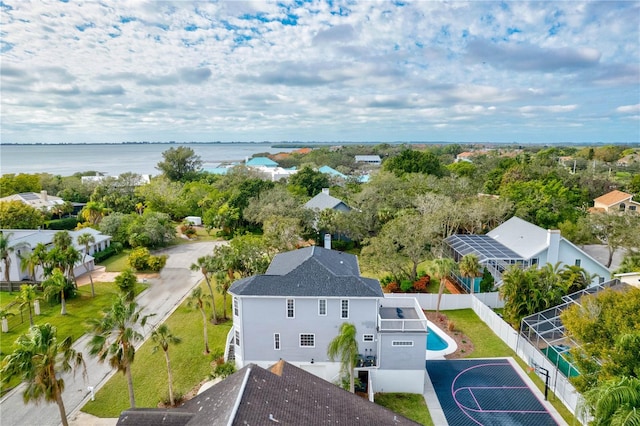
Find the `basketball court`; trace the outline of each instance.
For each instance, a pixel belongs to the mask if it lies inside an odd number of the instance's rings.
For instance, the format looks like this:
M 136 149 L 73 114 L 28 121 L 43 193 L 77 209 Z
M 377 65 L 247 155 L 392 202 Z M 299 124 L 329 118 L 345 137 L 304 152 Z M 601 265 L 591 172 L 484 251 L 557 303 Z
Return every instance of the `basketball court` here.
M 518 372 L 520 368 L 514 361 L 506 358 L 494 359 L 438 360 L 426 362 L 427 371 L 443 413 L 449 425 L 462 426 L 554 426 L 565 423 L 550 405 L 544 401 L 543 396 L 530 380 L 525 381 Z M 555 412 L 554 416 L 547 407 Z

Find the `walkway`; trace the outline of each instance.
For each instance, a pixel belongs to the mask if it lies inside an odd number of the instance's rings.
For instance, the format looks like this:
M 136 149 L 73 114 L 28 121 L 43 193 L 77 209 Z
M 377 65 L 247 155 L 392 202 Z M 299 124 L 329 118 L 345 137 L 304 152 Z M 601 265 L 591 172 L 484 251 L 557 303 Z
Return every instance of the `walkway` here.
M 197 258 L 211 253 L 214 247 L 225 242 L 202 242 L 175 246 L 156 254 L 169 254 L 167 264 L 158 277 L 148 279 L 149 288 L 138 296 L 137 303 L 144 307 L 144 313 L 155 313 L 151 320 L 153 324 L 162 322 L 177 308 L 201 279 L 201 272 L 191 271 L 190 266 Z M 89 387 L 93 387 L 95 392 L 101 388 L 115 372 L 107 363 L 103 364 L 97 362 L 96 358 L 89 356 L 85 348 L 89 339 L 87 334 L 76 341 L 72 347 L 82 352 L 86 363 L 88 377 L 85 381 L 80 371 L 75 376 L 70 373 L 62 375 L 66 385 L 63 398 L 69 419 L 74 419 L 82 407 L 91 397 Z M 56 426 L 60 424 L 60 415 L 56 404 L 25 405 L 22 398 L 23 385 L 20 385 L 0 401 L 0 424 L 16 426 Z M 148 325 L 142 332 L 146 340 L 152 328 Z

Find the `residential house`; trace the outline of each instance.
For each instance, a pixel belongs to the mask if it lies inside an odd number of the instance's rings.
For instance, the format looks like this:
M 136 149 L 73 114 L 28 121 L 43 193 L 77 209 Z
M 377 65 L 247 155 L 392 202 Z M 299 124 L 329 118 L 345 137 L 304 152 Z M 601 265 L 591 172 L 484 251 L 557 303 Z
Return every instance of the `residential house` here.
M 450 247 L 454 260 L 459 261 L 464 255 L 472 253 L 478 256 L 481 266 L 486 267 L 491 272 L 497 285 L 502 284 L 502 273 L 512 265 L 527 267 L 549 263 L 553 265 L 559 262 L 563 265 L 576 265 L 581 267 L 587 272 L 595 276 L 593 283 L 598 283 L 610 279 L 611 271 L 588 254 L 562 236 L 559 230 L 547 230 L 514 216 L 485 235 L 478 235 L 456 234 L 445 239 L 446 244 Z M 462 277 L 456 277 L 459 283 L 469 290 L 469 286 Z
M 279 166 L 277 165 L 279 164 L 267 157 L 254 157 L 252 158 L 247 160 L 245 164 L 248 167 L 263 167 L 274 168 Z
M 159 425 L 186 426 L 197 425 L 226 426 L 279 424 L 284 425 L 323 425 L 327 424 L 375 426 L 402 425 L 419 425 L 417 423 L 359 396 L 347 392 L 342 389 L 284 361 L 280 360 L 267 369 L 254 364 L 248 365 L 174 409 L 156 408 L 127 409 L 120 416 L 116 425 L 154 426 Z
M 48 249 L 53 248 L 53 239 L 55 234 L 61 231 L 53 230 L 35 230 L 13 229 L 2 229 L 0 232 L 9 236 L 9 245 L 12 249 L 10 253 L 10 262 L 9 273 L 10 281 L 18 281 L 30 279 L 28 271 L 24 270 L 21 258 L 27 254 L 33 251 L 38 244 L 43 243 Z M 89 250 L 85 259 L 87 266 L 90 270 L 94 269 L 94 260 L 92 255 L 97 252 L 104 250 L 110 245 L 111 236 L 105 235 L 98 231 L 92 228 L 84 228 L 77 231 L 68 231 L 72 239 L 74 247 L 83 255 L 85 251 L 85 246 L 78 244 L 78 237 L 83 234 L 88 233 L 93 235 L 95 242 L 89 246 Z M 74 274 L 81 275 L 87 271 L 81 261 L 75 265 Z M 43 280 L 43 271 L 38 267 L 35 272 L 37 281 Z M 4 272 L 1 272 L 0 277 L 4 280 Z M 5 267 L 3 261 L 0 265 L 0 269 Z
M 591 211 L 597 211 L 610 213 L 611 212 L 622 212 L 631 211 L 636 212 L 640 211 L 640 202 L 632 201 L 633 195 L 617 190 L 615 190 L 594 199 L 594 205 Z
M 382 161 L 379 155 L 356 155 L 355 158 L 355 162 L 358 163 L 365 163 L 371 165 L 377 166 L 381 165 Z
M 458 162 L 463 161 L 468 162 L 472 162 L 472 158 L 475 154 L 472 152 L 466 151 L 458 154 L 455 159 L 454 162 Z
M 340 172 L 326 165 L 319 168 L 318 171 L 322 173 L 330 175 L 330 176 L 344 180 L 348 179 L 348 176 L 347 176 Z
M 19 201 L 38 210 L 52 211 L 58 206 L 64 205 L 65 201 L 60 197 L 48 195 L 47 191 L 43 190 L 38 193 L 34 192 L 30 192 L 15 194 L 1 198 L 0 197 L 0 202 Z
M 416 298 L 386 299 L 377 280 L 361 276 L 356 256 L 320 247 L 307 247 L 276 255 L 265 273 L 236 281 L 228 291 L 233 297 L 233 326 L 228 335 L 225 358 L 234 360 L 238 369 L 253 363 L 265 367 L 282 359 L 332 383 L 340 380 L 340 362 L 328 359 L 327 352 L 328 344 L 338 335 L 340 326 L 347 321 L 356 327 L 359 356 L 357 376 L 367 387 L 368 392 L 403 392 L 422 393 L 424 388 L 427 321 Z
M 319 212 L 323 210 L 328 209 L 344 212 L 350 211 L 351 209 L 348 205 L 341 200 L 330 195 L 329 192 L 329 188 L 323 188 L 322 191 L 308 201 L 304 206 L 305 208 L 315 210 Z

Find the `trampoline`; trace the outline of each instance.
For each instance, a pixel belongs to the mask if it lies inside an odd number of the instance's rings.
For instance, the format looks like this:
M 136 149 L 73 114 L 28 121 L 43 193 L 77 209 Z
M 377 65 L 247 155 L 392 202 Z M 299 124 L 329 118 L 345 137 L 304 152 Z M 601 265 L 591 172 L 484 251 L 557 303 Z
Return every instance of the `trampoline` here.
M 430 361 L 426 363 L 428 373 L 448 424 L 458 426 L 557 426 L 557 422 L 523 380 L 507 359 L 471 359 L 467 360 L 442 360 Z

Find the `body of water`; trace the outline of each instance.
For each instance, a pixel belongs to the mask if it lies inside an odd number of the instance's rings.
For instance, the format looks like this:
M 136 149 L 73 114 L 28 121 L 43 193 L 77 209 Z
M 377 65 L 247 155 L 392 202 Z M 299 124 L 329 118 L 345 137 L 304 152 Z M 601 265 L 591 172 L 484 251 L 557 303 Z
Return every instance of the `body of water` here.
M 96 171 L 112 176 L 128 172 L 155 175 L 160 173 L 155 167 L 162 159 L 162 153 L 173 147 L 185 146 L 190 148 L 202 159 L 204 169 L 214 167 L 222 162 L 243 161 L 257 153 L 266 152 L 272 153 L 292 151 L 297 148 L 272 148 L 271 143 L 227 143 L 167 144 L 155 143 L 153 144 L 90 144 L 74 145 L 70 144 L 12 145 L 0 145 L 0 174 L 37 173 L 49 173 L 54 175 L 69 176 L 77 172 Z

